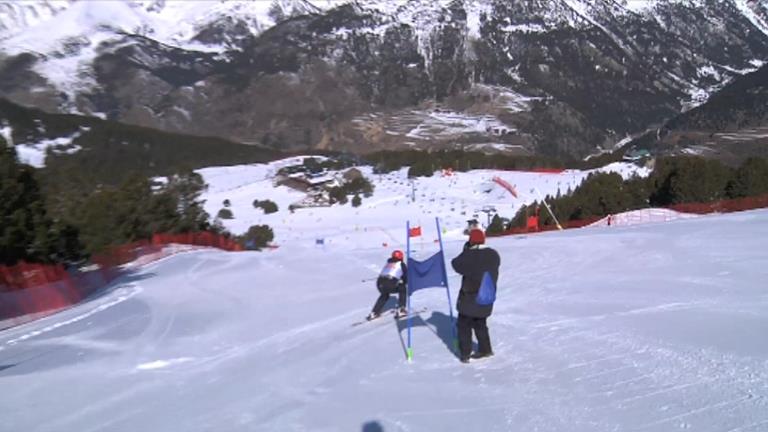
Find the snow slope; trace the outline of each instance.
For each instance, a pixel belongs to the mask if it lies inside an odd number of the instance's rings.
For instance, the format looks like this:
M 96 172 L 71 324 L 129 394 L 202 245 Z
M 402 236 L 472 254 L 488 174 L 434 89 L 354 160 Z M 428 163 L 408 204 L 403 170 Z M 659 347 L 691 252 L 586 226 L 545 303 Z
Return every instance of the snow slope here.
M 207 49 L 203 46 L 193 46 L 192 40 L 201 28 L 223 19 L 244 20 L 253 34 L 259 34 L 276 24 L 268 12 L 274 5 L 286 15 L 316 12 L 337 5 L 331 0 L 310 2 L 306 0 L 232 1 L 210 0 L 181 1 L 149 0 L 27 0 L 20 2 L 0 2 L 0 40 L 5 39 L 4 48 L 11 52 L 19 50 L 45 52 L 72 38 L 89 38 L 98 32 L 114 36 L 114 31 L 139 34 L 169 45 L 193 49 Z M 211 50 L 217 47 L 207 47 Z
M 370 309 L 376 293 L 372 283 L 360 281 L 375 275 L 389 250 L 379 247 L 316 247 L 294 242 L 269 253 L 204 251 L 182 254 L 142 268 L 120 280 L 99 298 L 36 322 L 0 333 L 0 429 L 4 431 L 360 431 L 639 431 L 756 432 L 768 429 L 768 293 L 764 287 L 768 275 L 768 210 L 612 229 L 590 228 L 489 241 L 502 257 L 498 301 L 489 323 L 496 357 L 463 366 L 451 351 L 451 330 L 444 290 L 427 290 L 414 293 L 413 304 L 430 308 L 413 322 L 414 362 L 406 363 L 403 346 L 406 329 L 389 318 L 353 327 Z M 448 258 L 458 254 L 462 241 L 458 239 L 446 243 Z M 460 280 L 450 271 L 451 291 L 455 299 Z
M 293 160 L 285 160 L 266 165 L 262 164 L 208 168 L 198 171 L 210 187 L 203 197 L 206 211 L 214 217 L 222 207 L 225 199 L 230 201 L 234 219 L 222 221 L 227 229 L 237 234 L 245 233 L 251 225 L 269 224 L 275 232 L 275 241 L 279 244 L 294 243 L 313 244 L 317 238 L 324 238 L 326 242 L 364 247 L 379 246 L 383 243 L 401 244 L 407 218 L 414 225 L 433 225 L 435 216 L 440 216 L 448 238 L 456 238 L 461 235 L 468 219 L 475 218 L 486 224 L 488 219 L 482 208 L 493 207 L 503 217 L 512 218 L 519 207 L 549 194 L 566 193 L 569 187 L 574 190 L 592 171 L 568 170 L 560 174 L 546 174 L 516 171 L 482 170 L 455 173 L 449 177 L 443 177 L 438 173 L 429 178 L 416 178 L 413 187 L 407 176 L 407 169 L 383 175 L 374 175 L 371 167 L 357 167 L 375 186 L 373 197 L 363 199 L 360 208 L 353 208 L 350 204 L 298 210 L 293 214 L 287 211 L 289 205 L 302 199 L 305 195 L 283 186 L 274 188 L 272 178 L 279 168 Z M 649 170 L 625 163 L 615 163 L 594 171 L 616 172 L 627 178 L 633 175 L 647 176 Z M 276 202 L 279 208 L 277 213 L 266 215 L 251 204 L 256 200 L 269 199 Z M 495 175 L 516 186 L 520 198 L 515 199 L 504 189 L 492 181 Z M 437 237 L 431 234 L 425 241 L 432 241 Z M 414 191 L 415 201 L 411 199 Z
M 699 215 L 688 213 L 684 213 L 669 209 L 661 208 L 649 208 L 625 212 L 605 217 L 593 223 L 589 226 L 624 226 L 653 223 L 663 223 L 675 220 L 699 217 Z

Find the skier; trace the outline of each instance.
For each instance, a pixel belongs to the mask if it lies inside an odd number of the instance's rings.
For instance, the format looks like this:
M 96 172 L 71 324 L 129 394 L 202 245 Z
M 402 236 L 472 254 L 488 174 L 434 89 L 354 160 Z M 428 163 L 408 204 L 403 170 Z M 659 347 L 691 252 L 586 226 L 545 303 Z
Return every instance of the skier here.
M 407 267 L 403 260 L 404 256 L 402 251 L 395 250 L 381 271 L 376 283 L 378 289 L 380 294 L 371 312 L 367 317 L 367 321 L 380 317 L 382 308 L 392 294 L 398 293 L 398 309 L 396 312 L 396 317 L 406 316 L 406 301 Z
M 492 312 L 500 263 L 500 255 L 493 249 L 485 246 L 485 233 L 480 229 L 472 229 L 469 233 L 469 247 L 464 249 L 451 263 L 455 271 L 462 275 L 462 283 L 457 302 L 458 317 L 457 328 L 461 363 L 468 363 L 470 358 L 477 359 L 493 356 L 486 320 Z M 473 329 L 478 342 L 478 352 L 471 354 Z

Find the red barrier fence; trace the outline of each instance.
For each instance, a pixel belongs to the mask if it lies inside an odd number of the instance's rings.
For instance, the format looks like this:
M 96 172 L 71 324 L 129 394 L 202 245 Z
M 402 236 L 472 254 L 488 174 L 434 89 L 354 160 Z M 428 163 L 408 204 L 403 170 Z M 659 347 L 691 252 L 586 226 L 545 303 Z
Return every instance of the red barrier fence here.
M 768 208 L 768 194 L 756 197 L 750 197 L 727 200 L 716 201 L 711 203 L 686 203 L 669 206 L 668 209 L 679 212 L 699 215 L 715 213 L 726 213 L 764 208 Z M 501 233 L 488 235 L 493 236 L 499 236 L 514 235 L 558 230 L 555 225 L 550 225 L 538 226 L 539 218 L 536 216 L 530 216 L 527 221 L 527 227 L 515 227 Z M 586 219 L 569 221 L 563 225 L 563 229 L 578 228 L 590 225 L 604 218 L 602 217 L 594 217 Z
M 678 204 L 668 207 L 671 209 L 679 212 L 699 214 L 724 213 L 749 210 L 768 207 L 768 194 L 763 196 L 742 198 L 736 199 L 718 201 L 710 203 L 690 203 Z
M 212 247 L 228 251 L 243 251 L 244 249 L 239 243 L 232 239 L 209 232 L 200 232 L 196 233 L 174 234 L 155 234 L 152 240 L 152 244 L 181 244 L 201 246 Z
M 19 324 L 14 318 L 49 313 L 75 304 L 116 279 L 125 270 L 120 267 L 127 263 L 148 257 L 150 262 L 173 253 L 164 251 L 165 247 L 172 244 L 212 247 L 228 251 L 240 251 L 244 249 L 233 239 L 207 232 L 200 233 L 170 234 L 155 234 L 151 241 L 144 240 L 114 247 L 102 254 L 92 257 L 92 262 L 96 265 L 90 270 L 82 271 L 72 270 L 68 271 L 61 265 L 49 265 L 21 262 L 13 266 L 0 266 L 0 329 Z

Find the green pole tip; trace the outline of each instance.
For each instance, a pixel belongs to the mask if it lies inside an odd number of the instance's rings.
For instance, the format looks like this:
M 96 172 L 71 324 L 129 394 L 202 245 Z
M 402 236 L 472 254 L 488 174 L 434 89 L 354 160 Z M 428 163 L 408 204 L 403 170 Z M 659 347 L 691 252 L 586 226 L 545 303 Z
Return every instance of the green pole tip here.
M 407 357 L 408 361 L 412 361 L 413 357 L 413 352 L 412 348 L 408 348 L 407 351 Z

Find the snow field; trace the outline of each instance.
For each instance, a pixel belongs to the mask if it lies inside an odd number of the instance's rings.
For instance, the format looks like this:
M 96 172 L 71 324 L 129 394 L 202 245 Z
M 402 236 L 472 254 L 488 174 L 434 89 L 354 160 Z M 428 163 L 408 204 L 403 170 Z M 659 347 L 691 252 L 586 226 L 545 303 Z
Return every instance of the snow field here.
M 227 229 L 236 234 L 244 233 L 252 225 L 269 224 L 275 232 L 275 243 L 282 246 L 291 243 L 313 245 L 318 238 L 324 239 L 327 247 L 380 247 L 384 244 L 404 246 L 405 221 L 410 220 L 412 226 L 423 226 L 424 238 L 415 239 L 417 245 L 433 242 L 437 239 L 434 218 L 440 217 L 445 239 L 459 239 L 468 219 L 476 218 L 485 224 L 489 221 L 482 209 L 492 207 L 503 217 L 512 218 L 521 205 L 530 203 L 548 194 L 566 193 L 569 187 L 573 189 L 593 171 L 568 170 L 560 174 L 546 174 L 516 171 L 482 170 L 455 173 L 451 176 L 442 176 L 439 172 L 428 178 L 407 179 L 407 168 L 387 174 L 373 174 L 371 166 L 356 167 L 375 185 L 373 197 L 363 198 L 361 207 L 355 208 L 350 204 L 298 209 L 294 214 L 288 211 L 289 205 L 303 198 L 304 194 L 284 186 L 274 188 L 272 178 L 278 169 L 297 160 L 293 159 L 274 163 L 210 168 L 198 171 L 210 187 L 204 195 L 206 211 L 214 217 L 222 207 L 225 199 L 230 201 L 234 219 L 222 221 Z M 616 172 L 627 178 L 633 175 L 648 176 L 647 169 L 624 163 L 614 163 L 595 171 Z M 253 208 L 254 199 L 275 201 L 280 209 L 276 214 L 264 215 L 262 210 Z M 491 180 L 497 175 L 516 187 L 519 196 L 516 200 L 509 192 Z
M 498 301 L 489 323 L 496 357 L 462 366 L 451 351 L 451 326 L 444 290 L 417 291 L 412 299 L 414 307 L 430 308 L 413 322 L 414 362 L 405 361 L 406 324 L 387 318 L 352 328 L 368 311 L 377 295 L 373 283 L 360 281 L 375 275 L 387 255 L 380 249 L 339 248 L 326 251 L 294 242 L 269 253 L 202 251 L 178 255 L 141 268 L 92 301 L 34 323 L 0 333 L 0 378 L 6 391 L 0 393 L 0 413 L 8 430 L 138 430 L 327 431 L 358 430 L 372 423 L 387 431 L 443 430 L 636 431 L 762 431 L 768 423 L 768 344 L 764 336 L 768 330 L 767 251 L 768 210 L 603 230 L 585 229 L 489 240 L 502 256 Z M 449 260 L 461 250 L 461 239 L 445 243 Z M 451 294 L 455 301 L 459 278 L 450 271 Z

